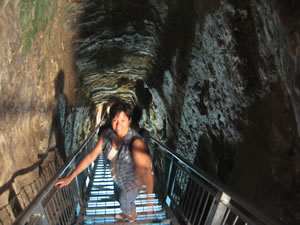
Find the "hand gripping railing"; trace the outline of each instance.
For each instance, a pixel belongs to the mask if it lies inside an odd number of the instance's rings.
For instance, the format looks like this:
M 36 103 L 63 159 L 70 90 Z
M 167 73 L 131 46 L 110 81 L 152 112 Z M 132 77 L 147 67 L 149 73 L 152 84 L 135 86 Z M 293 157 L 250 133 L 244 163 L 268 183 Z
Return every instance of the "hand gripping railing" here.
M 75 168 L 77 162 L 89 151 L 94 147 L 93 138 L 98 131 L 99 127 L 98 125 L 90 136 L 89 136 L 75 153 L 65 164 L 62 168 L 46 185 L 37 195 L 33 200 L 15 220 L 14 225 L 23 225 L 28 224 L 45 225 L 53 225 L 51 224 L 60 225 L 71 224 L 75 214 L 77 205 L 80 200 L 84 181 L 88 174 L 84 177 L 77 176 L 69 185 L 59 189 L 53 187 L 59 177 L 69 174 L 71 171 L 70 167 Z M 92 165 L 87 169 L 91 170 Z
M 180 224 L 227 225 L 253 224 L 258 225 L 282 225 L 281 223 L 267 215 L 266 213 L 259 210 L 251 204 L 236 194 L 216 179 L 190 163 L 181 157 L 172 150 L 165 146 L 154 138 L 150 137 L 147 143 L 151 152 L 156 173 L 157 184 L 160 184 L 161 195 L 163 196 L 163 201 L 170 207 Z

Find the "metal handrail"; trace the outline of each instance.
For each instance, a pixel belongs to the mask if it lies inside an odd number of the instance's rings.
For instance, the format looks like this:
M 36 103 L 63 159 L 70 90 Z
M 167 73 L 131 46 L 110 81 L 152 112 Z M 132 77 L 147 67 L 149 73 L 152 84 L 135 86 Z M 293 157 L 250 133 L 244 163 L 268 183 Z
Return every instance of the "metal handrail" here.
M 34 213 L 41 202 L 51 190 L 59 177 L 61 177 L 74 161 L 76 158 L 83 150 L 98 131 L 100 124 L 99 124 L 90 135 L 79 148 L 69 159 L 64 165 L 56 174 L 45 186 L 35 197 L 31 202 L 23 211 L 17 218 L 13 224 L 16 225 L 21 225 L 25 224 L 32 215 Z
M 148 137 L 156 144 L 159 145 L 164 152 L 168 154 L 172 157 L 176 159 L 182 165 L 197 176 L 200 177 L 212 186 L 222 193 L 224 193 L 237 203 L 242 207 L 262 221 L 267 224 L 272 225 L 283 225 L 282 223 L 277 220 L 270 217 L 267 213 L 260 210 L 251 203 L 240 196 L 228 187 L 223 184 L 215 178 L 204 171 L 198 167 L 194 165 L 193 165 L 175 152 L 156 139 L 151 136 Z

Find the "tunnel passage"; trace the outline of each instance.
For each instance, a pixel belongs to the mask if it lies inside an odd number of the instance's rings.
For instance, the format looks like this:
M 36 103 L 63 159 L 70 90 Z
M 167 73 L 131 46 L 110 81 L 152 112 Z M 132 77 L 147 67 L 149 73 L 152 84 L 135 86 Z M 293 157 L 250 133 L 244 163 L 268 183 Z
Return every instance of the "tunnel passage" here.
M 137 85 L 136 82 L 142 82 L 146 77 L 151 75 L 152 69 L 152 65 L 156 55 L 156 49 L 158 44 L 156 38 L 157 34 L 156 13 L 154 6 L 153 6 L 145 0 L 143 5 L 134 0 L 124 1 L 98 1 L 88 0 L 78 25 L 79 31 L 79 40 L 76 46 L 75 57 L 75 62 L 80 75 L 80 81 L 82 85 L 86 90 L 86 95 L 95 104 L 103 102 L 109 102 L 119 98 L 136 104 L 138 100 L 136 94 Z

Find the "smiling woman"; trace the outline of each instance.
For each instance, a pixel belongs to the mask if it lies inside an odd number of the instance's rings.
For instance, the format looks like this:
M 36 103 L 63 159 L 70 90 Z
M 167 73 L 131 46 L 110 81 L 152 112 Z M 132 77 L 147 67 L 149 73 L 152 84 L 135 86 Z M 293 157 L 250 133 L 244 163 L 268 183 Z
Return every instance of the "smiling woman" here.
M 132 118 L 132 107 L 127 103 L 121 102 L 117 102 L 110 108 L 110 117 L 111 125 L 101 133 L 99 140 L 96 146 L 78 165 L 71 175 L 58 181 L 55 186 L 62 187 L 69 184 L 73 179 L 76 176 L 86 168 L 103 152 L 105 158 L 109 160 L 110 164 L 110 170 L 114 179 L 114 187 L 115 199 L 119 201 L 122 213 L 118 214 L 115 216 L 117 220 L 123 220 L 134 221 L 136 217 L 136 207 L 134 202 L 141 189 L 145 187 L 148 196 L 153 193 L 154 177 L 152 169 L 152 160 L 147 148 L 141 136 L 134 130 L 130 126 Z
M 111 124 L 113 129 L 117 134 L 117 136 L 123 138 L 127 133 L 131 123 L 132 114 L 132 110 L 129 104 L 115 104 L 112 108 L 110 112 Z

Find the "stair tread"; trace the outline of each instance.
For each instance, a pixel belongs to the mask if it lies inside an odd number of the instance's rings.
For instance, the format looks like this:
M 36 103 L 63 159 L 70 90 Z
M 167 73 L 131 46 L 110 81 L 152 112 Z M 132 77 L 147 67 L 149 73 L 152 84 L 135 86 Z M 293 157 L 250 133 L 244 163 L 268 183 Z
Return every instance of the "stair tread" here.
M 120 209 L 120 206 L 101 206 L 99 207 L 88 207 L 86 208 L 86 212 L 89 211 L 106 211 L 114 209 Z M 148 206 L 145 204 L 143 205 L 136 205 L 136 208 L 139 209 L 146 209 L 152 206 Z M 162 206 L 158 205 L 153 207 L 155 212 L 160 212 L 160 211 L 162 208 Z
M 160 210 L 162 211 L 156 211 L 153 213 L 142 212 L 138 212 L 137 220 L 138 219 L 140 218 L 138 217 L 142 217 L 146 216 L 150 217 L 155 216 L 166 216 L 166 211 L 164 210 Z M 84 215 L 84 219 L 100 218 L 111 217 L 113 217 L 114 218 L 117 213 L 120 213 L 118 212 L 116 213 L 104 214 L 100 214 L 96 215 L 98 214 L 88 215 Z
M 117 204 L 119 205 L 118 201 L 112 199 L 110 200 L 103 201 L 95 200 L 91 200 L 87 201 L 87 205 L 99 205 L 96 207 L 107 206 L 112 206 Z M 136 199 L 135 202 L 136 205 L 144 205 L 148 203 L 157 204 L 155 205 L 160 205 L 158 199 L 154 199 L 150 200 L 145 198 L 138 198 L 140 199 Z
M 93 191 L 95 193 L 92 193 L 90 192 L 88 196 L 89 198 L 92 197 L 97 197 L 108 196 L 110 198 L 114 198 L 114 195 L 113 190 L 105 190 L 102 192 L 107 192 L 105 193 L 100 193 L 102 194 L 97 193 L 97 195 L 95 192 L 97 191 Z M 146 198 L 142 196 L 147 194 L 143 193 L 140 193 L 137 197 L 136 199 L 139 199 Z M 157 195 L 156 194 L 152 194 L 152 197 L 157 198 Z M 111 194 L 106 193 L 109 192 L 111 193 Z
M 132 224 L 130 225 L 139 224 L 171 224 L 171 219 L 170 219 L 166 218 L 168 219 L 156 220 L 143 220 L 131 222 L 127 221 L 115 221 L 111 223 L 105 223 L 106 225 L 121 224 Z M 86 220 L 84 224 L 93 224 L 91 225 L 105 224 L 102 221 L 98 223 L 96 222 L 98 221 L 93 221 L 92 223 L 88 223 Z

